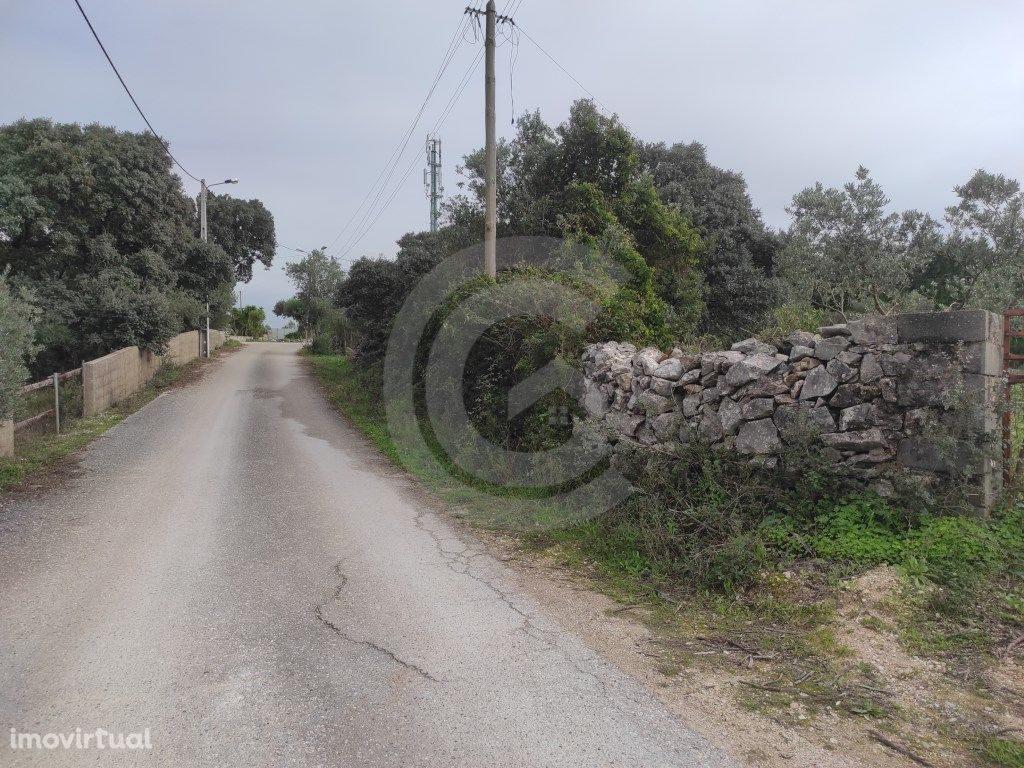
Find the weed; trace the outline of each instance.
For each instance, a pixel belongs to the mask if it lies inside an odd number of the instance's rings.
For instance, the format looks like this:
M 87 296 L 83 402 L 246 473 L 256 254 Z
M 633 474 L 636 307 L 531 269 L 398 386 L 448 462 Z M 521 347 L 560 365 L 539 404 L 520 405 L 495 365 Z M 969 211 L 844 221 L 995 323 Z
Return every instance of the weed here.
M 1013 739 L 998 737 L 989 737 L 981 740 L 979 747 L 980 753 L 995 766 L 1003 768 L 1024 768 L 1024 742 Z

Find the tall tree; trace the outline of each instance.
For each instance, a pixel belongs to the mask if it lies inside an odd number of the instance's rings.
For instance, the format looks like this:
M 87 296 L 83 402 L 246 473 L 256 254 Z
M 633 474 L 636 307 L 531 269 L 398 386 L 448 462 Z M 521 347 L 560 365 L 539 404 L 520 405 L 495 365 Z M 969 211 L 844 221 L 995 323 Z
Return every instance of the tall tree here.
M 692 330 L 702 314 L 702 286 L 698 260 L 702 247 L 700 236 L 679 212 L 665 205 L 659 198 L 650 175 L 643 171 L 638 143 L 617 117 L 602 115 L 592 101 L 582 100 L 573 103 L 567 120 L 552 130 L 536 112 L 518 120 L 516 137 L 498 147 L 499 236 L 544 235 L 597 245 L 607 236 L 619 243 L 619 232 L 630 247 L 616 250 L 629 272 L 637 265 L 633 258 L 636 254 L 647 268 L 633 274 L 634 288 L 643 291 L 645 282 L 652 279 L 656 296 L 670 307 L 676 334 Z M 467 189 L 471 196 L 458 196 L 446 206 L 446 218 L 451 225 L 476 228 L 483 197 L 483 154 L 482 149 L 466 157 Z
M 826 188 L 820 183 L 797 194 L 788 210 L 793 217 L 785 249 L 779 255 L 779 269 L 793 297 L 843 315 L 875 312 L 884 313 L 916 306 L 938 309 L 977 307 L 998 310 L 1024 302 L 1024 196 L 1017 181 L 981 170 L 954 190 L 959 202 L 947 208 L 942 221 L 913 209 L 901 213 L 889 210 L 889 199 L 863 166 L 843 189 Z
M 325 323 L 333 327 L 342 320 L 334 304 L 345 273 L 334 258 L 327 255 L 325 247 L 311 251 L 300 260 L 285 264 L 284 271 L 295 287 L 295 297 L 278 302 L 274 309 L 276 315 L 291 317 L 297 321 L 302 332 L 316 341 L 321 332 L 327 330 Z
M 922 255 L 916 239 L 919 229 L 913 216 L 888 211 L 889 200 L 866 168 L 860 166 L 854 179 L 841 189 L 824 187 L 820 182 L 798 193 L 787 210 L 793 218 L 786 247 L 779 255 L 779 268 L 795 299 L 816 304 L 843 317 L 866 312 L 888 313 L 899 308 L 906 308 L 911 301 L 914 274 L 921 267 Z
M 226 195 L 208 194 L 208 210 L 209 240 L 224 249 L 233 261 L 236 279 L 240 282 L 251 281 L 254 264 L 258 262 L 267 267 L 271 265 L 276 246 L 274 217 L 261 201 L 255 199 L 243 200 Z
M 750 198 L 742 175 L 716 167 L 708 161 L 705 147 L 697 142 L 668 146 L 663 143 L 641 145 L 640 154 L 643 168 L 650 174 L 661 199 L 691 222 L 703 240 L 705 248 L 699 261 L 706 286 L 706 312 L 700 321 L 702 330 L 725 338 L 747 333 L 764 325 L 770 313 L 781 301 L 781 284 L 772 274 L 774 259 L 780 245 L 778 236 L 767 229 Z
M 925 233 L 930 257 L 922 279 L 921 289 L 937 308 L 946 306 L 956 308 L 972 305 L 997 310 L 1024 304 L 1024 196 L 1018 181 L 979 169 L 968 182 L 954 188 L 958 203 L 946 209 L 944 229 L 934 222 L 925 220 L 921 228 Z
M 173 172 L 165 147 L 156 138 L 97 125 L 58 124 L 42 119 L 20 121 L 0 128 L 0 265 L 9 267 L 12 284 L 28 288 L 43 311 L 35 330 L 41 349 L 34 365 L 45 372 L 67 367 L 131 344 L 160 352 L 169 337 L 198 323 L 207 301 L 220 316 L 230 307 L 230 291 L 235 281 L 235 260 L 219 244 L 199 242 L 196 207 Z M 235 248 L 242 241 L 251 252 L 254 240 L 237 237 L 229 243 Z

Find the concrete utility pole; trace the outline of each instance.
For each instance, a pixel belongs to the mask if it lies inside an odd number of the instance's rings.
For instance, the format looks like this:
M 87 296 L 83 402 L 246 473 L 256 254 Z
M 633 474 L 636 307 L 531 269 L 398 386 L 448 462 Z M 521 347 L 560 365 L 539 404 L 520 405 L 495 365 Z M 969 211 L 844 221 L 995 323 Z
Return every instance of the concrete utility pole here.
M 201 238 L 204 242 L 208 241 L 207 210 L 207 203 L 208 191 L 210 187 L 227 184 L 238 184 L 238 179 L 229 179 L 209 185 L 206 184 L 205 179 L 200 180 L 201 187 L 199 204 L 200 214 L 200 234 Z
M 208 186 L 204 179 L 199 180 L 201 185 L 199 206 L 200 212 L 200 235 L 202 241 L 207 242 L 208 238 L 207 211 L 207 203 L 208 191 L 210 187 L 225 184 L 238 184 L 238 179 L 228 179 Z M 210 306 L 208 301 L 206 305 L 205 334 L 205 357 L 210 358 Z
M 485 129 L 486 133 L 485 154 L 485 184 L 486 188 L 485 205 L 484 260 L 484 272 L 492 278 L 496 278 L 496 108 L 495 103 L 496 81 L 495 69 L 496 39 L 496 8 L 494 0 L 488 0 L 486 8 L 485 69 Z
M 200 180 L 201 187 L 199 207 L 200 209 L 200 236 L 202 241 L 208 241 L 207 212 L 207 198 L 208 188 L 204 179 Z
M 424 171 L 424 180 L 428 197 L 430 201 L 430 232 L 436 232 L 438 228 L 440 198 L 443 193 L 441 178 L 442 167 L 441 152 L 441 140 L 435 136 L 428 135 L 426 145 L 426 156 L 428 168 Z
M 486 16 L 485 49 L 485 219 L 484 246 L 484 273 L 492 277 L 496 277 L 496 186 L 497 166 L 496 129 L 496 108 L 495 104 L 496 84 L 495 66 L 496 48 L 496 27 L 498 23 L 515 24 L 511 17 L 497 14 L 494 0 L 488 0 L 485 11 L 467 7 L 465 12 L 479 20 L 480 15 Z

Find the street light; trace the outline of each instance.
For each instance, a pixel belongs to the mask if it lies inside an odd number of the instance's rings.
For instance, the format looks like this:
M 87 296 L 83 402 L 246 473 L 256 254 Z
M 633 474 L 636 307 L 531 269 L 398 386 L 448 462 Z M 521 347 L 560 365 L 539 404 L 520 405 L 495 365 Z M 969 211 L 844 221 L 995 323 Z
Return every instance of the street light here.
M 201 238 L 204 242 L 208 240 L 207 215 L 207 197 L 208 189 L 214 186 L 229 184 L 237 184 L 239 179 L 229 178 L 221 182 L 217 182 L 209 185 L 205 182 L 205 178 L 200 180 L 201 187 L 200 204 L 200 210 Z
M 201 187 L 200 204 L 200 228 L 201 240 L 205 242 L 208 241 L 207 213 L 207 197 L 208 189 L 213 186 L 238 183 L 238 179 L 228 178 L 223 181 L 208 185 L 204 179 L 200 180 Z M 209 358 L 211 355 L 210 342 L 210 306 L 208 301 L 206 305 L 205 332 L 205 357 Z

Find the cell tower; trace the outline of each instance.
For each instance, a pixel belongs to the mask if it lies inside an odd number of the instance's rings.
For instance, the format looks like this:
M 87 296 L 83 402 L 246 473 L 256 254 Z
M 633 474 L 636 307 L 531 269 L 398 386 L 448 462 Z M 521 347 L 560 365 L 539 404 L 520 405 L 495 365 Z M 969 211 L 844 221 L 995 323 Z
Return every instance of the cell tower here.
M 436 232 L 438 228 L 439 210 L 439 203 L 444 191 L 442 184 L 442 164 L 441 141 L 436 135 L 427 135 L 426 150 L 427 167 L 424 171 L 424 183 L 430 204 L 430 232 Z

